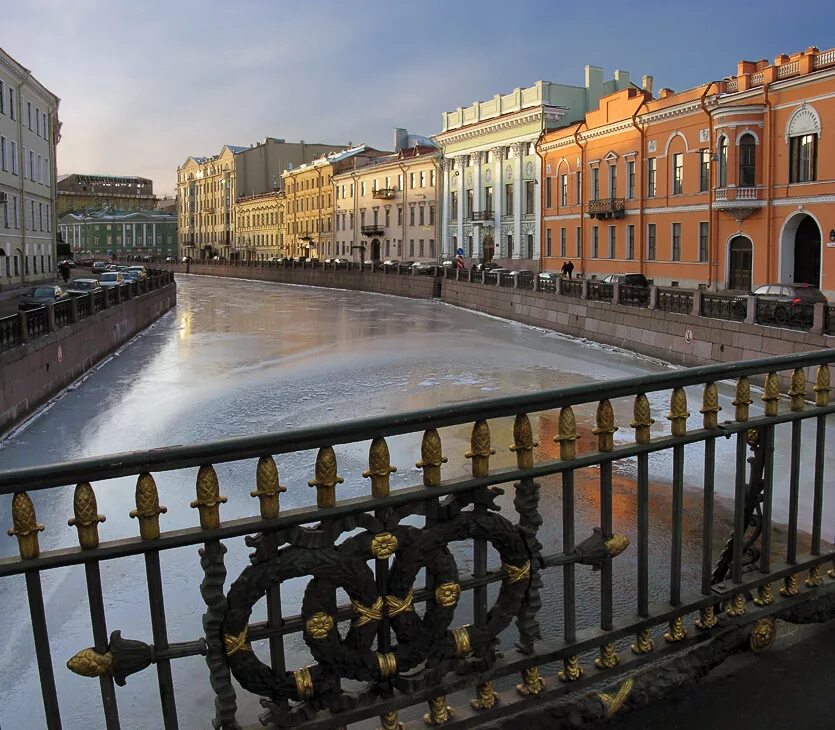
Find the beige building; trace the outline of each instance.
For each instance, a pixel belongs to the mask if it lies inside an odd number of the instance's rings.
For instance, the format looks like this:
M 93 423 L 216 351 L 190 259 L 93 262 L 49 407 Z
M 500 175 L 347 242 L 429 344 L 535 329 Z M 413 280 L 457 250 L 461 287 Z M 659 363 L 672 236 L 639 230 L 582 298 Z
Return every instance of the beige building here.
M 369 165 L 334 176 L 336 196 L 335 225 L 335 249 L 325 252 L 326 256 L 347 257 L 355 261 L 394 259 L 399 260 L 437 260 L 439 255 L 438 214 L 441 198 L 439 158 L 441 153 L 429 139 L 405 134 L 405 130 L 396 130 L 395 145 L 398 152 L 374 159 Z
M 57 181 L 57 216 L 62 216 L 69 211 L 82 213 L 102 210 L 108 208 L 123 211 L 155 210 L 157 199 L 153 192 L 153 181 L 143 177 L 79 174 L 69 174 Z
M 249 261 L 266 260 L 275 257 L 284 257 L 284 212 L 285 204 L 283 191 L 279 191 L 239 198 L 235 207 L 235 233 L 238 252 L 242 258 Z
M 270 138 L 249 147 L 225 145 L 217 155 L 209 157 L 189 157 L 178 170 L 178 231 L 181 254 L 200 259 L 216 255 L 232 258 L 239 256 L 235 227 L 237 220 L 235 208 L 238 199 L 279 191 L 282 186 L 282 173 L 330 152 L 342 149 L 341 145 L 299 142 L 289 143 L 282 139 Z
M 333 255 L 334 247 L 334 199 L 333 176 L 365 166 L 378 157 L 388 154 L 362 145 L 324 156 L 312 162 L 287 171 L 283 175 L 286 204 L 287 234 L 287 255 L 294 258 L 302 257 L 319 258 Z
M 25 284 L 55 277 L 57 261 L 56 238 L 57 232 L 56 201 L 56 145 L 61 133 L 58 115 L 59 99 L 39 83 L 29 71 L 0 49 L 0 286 Z

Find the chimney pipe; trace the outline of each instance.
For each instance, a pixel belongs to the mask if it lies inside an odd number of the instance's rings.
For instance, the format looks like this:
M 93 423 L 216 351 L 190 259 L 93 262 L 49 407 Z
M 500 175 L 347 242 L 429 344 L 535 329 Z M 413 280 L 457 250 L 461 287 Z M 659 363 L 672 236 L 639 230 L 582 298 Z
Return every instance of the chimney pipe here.
M 646 91 L 652 94 L 653 90 L 653 80 L 654 82 L 653 76 L 649 75 L 642 75 L 642 88 Z

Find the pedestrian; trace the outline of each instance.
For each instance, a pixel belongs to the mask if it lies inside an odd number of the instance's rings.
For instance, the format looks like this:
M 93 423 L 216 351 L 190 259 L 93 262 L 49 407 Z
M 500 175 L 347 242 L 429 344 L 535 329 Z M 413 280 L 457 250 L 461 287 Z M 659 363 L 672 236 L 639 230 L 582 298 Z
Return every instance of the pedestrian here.
M 570 259 L 567 263 L 567 274 L 569 279 L 571 279 L 573 274 L 574 269 L 574 265 Z
M 64 283 L 67 283 L 70 277 L 70 268 L 68 264 L 64 261 L 59 264 L 59 271 L 63 279 Z

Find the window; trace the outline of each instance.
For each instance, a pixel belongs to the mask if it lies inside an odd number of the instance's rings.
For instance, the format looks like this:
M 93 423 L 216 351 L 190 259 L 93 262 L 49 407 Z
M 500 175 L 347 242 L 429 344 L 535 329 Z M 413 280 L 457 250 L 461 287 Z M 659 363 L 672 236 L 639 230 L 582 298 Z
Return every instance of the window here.
M 484 210 L 491 214 L 493 210 L 493 189 L 491 185 L 485 188 L 485 193 Z
M 552 179 L 550 176 L 545 178 L 545 204 L 546 208 L 550 208 L 552 204 Z
M 28 128 L 31 132 L 33 128 L 32 125 L 32 107 L 31 102 L 27 101 L 27 110 L 28 124 Z
M 416 178 L 415 173 L 413 172 L 409 174 L 409 184 L 411 189 L 414 189 L 416 186 L 415 182 Z
M 546 250 L 545 255 L 548 257 L 552 256 L 552 231 L 549 227 L 546 230 Z
M 627 233 L 626 244 L 626 259 L 630 260 L 634 260 L 634 254 L 635 226 L 631 224 L 627 226 L 626 235 Z
M 626 195 L 627 199 L 634 199 L 635 195 L 635 160 L 630 160 L 626 162 L 627 182 Z
M 648 224 L 647 235 L 647 260 L 655 260 L 656 256 L 656 224 Z
M 720 139 L 718 147 L 718 184 L 719 188 L 725 188 L 727 185 L 727 165 L 728 145 L 727 138 L 723 136 Z
M 513 234 L 507 234 L 507 257 L 511 257 L 513 253 Z
M 434 167 L 430 172 L 430 187 L 434 187 L 435 185 L 435 172 Z
M 420 187 L 422 188 L 425 187 L 426 177 L 425 179 L 426 174 L 425 171 L 421 171 L 419 174 Z
M 535 203 L 535 183 L 532 179 L 525 182 L 526 204 L 525 213 L 530 215 L 534 213 Z
M 654 197 L 656 193 L 656 158 L 651 158 L 647 160 L 647 197 Z
M 419 210 L 419 225 L 423 226 L 424 225 L 425 225 L 424 219 L 425 215 L 425 207 L 424 205 L 420 205 Z
M 6 139 L 7 138 L 0 136 L 0 168 L 4 171 L 8 171 L 6 156 Z
M 817 167 L 816 163 L 818 134 L 808 134 L 790 138 L 790 183 L 812 182 L 816 180 Z
M 17 176 L 18 172 L 18 163 L 17 148 L 17 144 L 14 140 L 10 140 L 10 150 L 12 166 L 12 174 Z
M 674 261 L 681 261 L 681 223 L 672 223 L 672 230 L 671 253 L 671 259 Z
M 591 254 L 592 258 L 598 258 L 599 252 L 599 231 L 598 226 L 592 226 L 592 250 Z
M 608 229 L 608 258 L 612 259 L 615 258 L 616 250 L 616 228 L 614 225 L 610 225 Z
M 453 191 L 450 194 L 450 220 L 457 220 L 458 214 L 458 196 L 457 192 Z
M 390 208 L 386 207 L 385 214 L 385 226 L 389 228 L 390 222 Z
M 678 195 L 682 193 L 683 173 L 683 153 L 678 153 L 672 155 L 673 177 L 673 194 Z
M 739 187 L 752 187 L 756 185 L 755 177 L 756 175 L 756 142 L 754 136 L 750 134 L 744 134 L 739 141 L 738 179 L 737 183 Z
M 708 222 L 699 222 L 699 247 L 698 258 L 699 262 L 708 262 L 709 234 L 709 226 Z
M 429 239 L 429 257 L 433 258 L 436 256 L 435 249 L 435 240 L 433 239 Z
M 582 195 L 582 172 L 578 171 L 576 174 L 575 185 L 575 190 L 576 204 L 580 206 Z
M 560 230 L 560 257 L 566 257 L 567 239 L 567 229 L 563 227 Z
M 609 164 L 609 197 L 613 198 L 617 197 L 617 166 L 614 164 Z
M 533 234 L 527 234 L 527 250 L 526 257 L 530 259 L 534 258 L 534 238 Z
M 596 202 L 599 198 L 599 168 L 592 168 L 591 175 L 592 175 L 591 184 L 591 200 Z
M 5 89 L 4 82 L 0 79 L 0 113 L 5 114 Z M 8 259 L 7 261 L 7 273 L 8 271 Z
M 505 200 L 504 215 L 512 215 L 514 208 L 513 202 L 514 192 L 514 187 L 513 183 L 505 184 Z
M 360 195 L 363 196 L 366 194 L 366 185 L 365 181 L 361 181 L 360 184 Z
M 581 240 L 582 236 L 581 232 L 581 228 L 579 225 L 576 229 L 576 249 L 575 256 L 579 259 L 581 256 Z
M 420 257 L 424 257 L 425 253 L 424 252 L 424 239 L 419 239 L 419 255 Z
M 8 90 L 9 94 L 9 115 L 12 120 L 16 119 L 15 91 L 11 86 Z
M 473 190 L 469 188 L 466 192 L 466 203 L 465 218 L 471 219 L 473 211 Z
M 415 253 L 414 254 L 415 248 L 414 243 L 414 239 L 410 239 L 409 244 L 409 255 L 410 257 L 414 257 Z
M 435 209 L 434 205 L 430 205 L 429 208 L 429 225 L 434 225 L 435 221 Z
M 563 173 L 560 177 L 560 206 L 568 206 L 568 175 Z
M 700 192 L 704 192 L 708 190 L 710 186 L 710 154 L 709 150 L 700 150 L 700 186 L 699 188 Z

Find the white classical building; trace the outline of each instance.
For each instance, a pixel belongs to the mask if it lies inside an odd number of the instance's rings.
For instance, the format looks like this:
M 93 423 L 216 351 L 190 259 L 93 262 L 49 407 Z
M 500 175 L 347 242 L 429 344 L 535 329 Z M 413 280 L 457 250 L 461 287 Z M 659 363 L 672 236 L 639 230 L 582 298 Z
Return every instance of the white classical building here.
M 602 68 L 586 66 L 585 86 L 572 86 L 539 81 L 529 88 L 517 88 L 513 92 L 443 114 L 442 131 L 434 137 L 443 150 L 442 168 L 444 189 L 442 219 L 442 252 L 451 257 L 459 247 L 470 260 L 497 260 L 513 267 L 537 268 L 540 256 L 541 186 L 541 161 L 535 145 L 543 133 L 583 117 L 586 111 L 595 107 L 602 96 L 627 87 L 630 77 L 627 71 L 615 71 L 613 80 L 604 81 Z
M 0 48 L 0 285 L 24 284 L 55 277 L 56 267 L 56 148 L 60 127 L 57 114 L 59 99 L 40 84 L 29 71 Z

